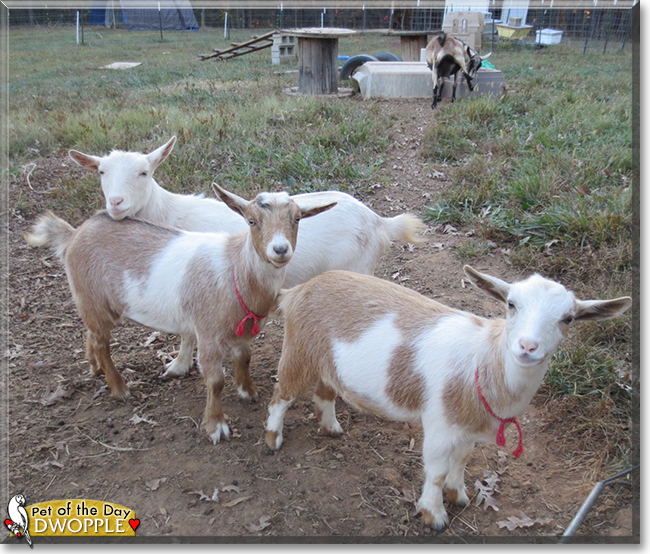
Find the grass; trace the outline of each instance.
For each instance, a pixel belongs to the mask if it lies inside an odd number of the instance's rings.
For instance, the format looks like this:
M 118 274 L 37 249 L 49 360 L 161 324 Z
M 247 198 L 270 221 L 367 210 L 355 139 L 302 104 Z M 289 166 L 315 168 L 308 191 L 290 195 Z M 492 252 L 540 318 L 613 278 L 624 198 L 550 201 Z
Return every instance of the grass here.
M 9 125 L 10 159 L 18 166 L 38 154 L 44 158 L 71 147 L 95 154 L 104 154 L 114 148 L 148 151 L 174 134 L 180 137 L 172 177 L 166 164 L 159 169 L 159 177 L 171 190 L 204 192 L 212 180 L 245 192 L 278 187 L 298 192 L 331 188 L 351 191 L 367 182 L 382 162 L 382 153 L 389 141 L 378 129 L 385 123 L 382 117 L 366 117 L 370 106 L 286 95 L 283 90 L 295 84 L 296 75 L 275 74 L 287 66 L 270 66 L 268 50 L 226 62 L 199 61 L 197 54 L 249 38 L 252 31 L 234 31 L 227 42 L 219 32 L 169 33 L 162 43 L 157 33 L 135 33 L 117 30 L 87 31 L 85 45 L 76 46 L 72 29 L 57 29 L 39 32 L 39 49 L 33 49 L 33 32 L 21 29 L 10 31 L 11 77 L 8 87 L 11 118 Z M 141 61 L 143 65 L 124 72 L 100 68 L 115 60 Z
M 297 75 L 280 72 L 288 66 L 270 66 L 268 50 L 225 62 L 199 61 L 197 55 L 264 31 L 233 31 L 229 41 L 217 30 L 202 30 L 196 33 L 166 33 L 162 43 L 158 33 L 86 29 L 86 45 L 76 46 L 72 27 L 38 30 L 38 42 L 30 29 L 10 29 L 9 135 L 10 179 L 19 180 L 30 162 L 45 165 L 36 171 L 48 171 L 47 160 L 61 160 L 66 149 L 75 148 L 91 154 L 103 154 L 114 148 L 149 151 L 175 134 L 179 138 L 173 159 L 156 170 L 159 181 L 173 191 L 208 193 L 213 180 L 247 195 L 262 189 L 287 189 L 294 193 L 325 189 L 363 192 L 371 183 L 389 179 L 384 160 L 396 122 L 383 112 L 379 103 L 292 96 L 282 92 L 297 83 Z M 612 297 L 630 293 L 632 254 L 631 190 L 632 172 L 631 91 L 632 55 L 617 52 L 583 56 L 581 46 L 562 45 L 538 51 L 509 44 L 498 46 L 490 61 L 503 70 L 509 90 L 504 98 L 478 97 L 439 106 L 415 161 L 442 170 L 448 178 L 446 189 L 423 211 L 429 221 L 473 228 L 477 235 L 455 249 L 461 261 L 488 255 L 493 244 L 510 249 L 509 260 L 524 272 L 538 271 L 562 281 L 583 298 L 595 294 Z M 546 380 L 545 391 L 553 397 L 577 399 L 585 413 L 606 414 L 598 421 L 612 429 L 628 424 L 631 416 L 630 315 L 615 322 L 579 327 L 557 355 Z M 88 215 L 100 207 L 94 175 L 66 176 L 45 195 L 39 207 Z M 341 39 L 338 51 L 344 55 L 398 50 L 396 40 L 376 34 Z M 32 207 L 32 195 L 15 186 L 13 209 L 26 214 Z M 142 65 L 126 72 L 100 69 L 112 61 L 141 61 Z M 621 464 L 630 451 L 620 447 L 613 463 Z
M 540 51 L 504 48 L 495 54 L 495 63 L 503 68 L 509 92 L 503 99 L 485 97 L 443 106 L 428 132 L 423 154 L 428 161 L 451 166 L 451 186 L 428 212 L 430 220 L 438 223 L 473 224 L 497 232 L 510 243 L 540 247 L 555 239 L 570 247 L 589 245 L 597 248 L 614 244 L 621 237 L 631 241 L 632 124 L 631 119 L 631 57 L 620 59 L 616 53 L 599 56 L 598 63 L 586 64 L 579 48 L 560 47 Z M 617 58 L 627 71 L 610 71 Z

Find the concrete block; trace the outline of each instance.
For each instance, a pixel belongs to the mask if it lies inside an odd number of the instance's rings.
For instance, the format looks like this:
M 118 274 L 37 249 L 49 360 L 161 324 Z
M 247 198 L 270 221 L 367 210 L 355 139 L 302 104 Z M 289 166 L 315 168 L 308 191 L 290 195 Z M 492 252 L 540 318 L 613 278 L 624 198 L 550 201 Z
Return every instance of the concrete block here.
M 358 83 L 359 91 L 364 99 L 381 97 L 386 98 L 432 98 L 433 87 L 432 74 L 425 62 L 366 62 L 351 77 Z M 473 82 L 475 86 L 474 91 L 470 92 L 464 79 L 459 78 L 456 96 L 457 99 L 468 97 L 486 95 L 503 96 L 505 82 L 502 71 L 481 68 Z M 453 79 L 446 79 L 443 89 L 443 98 L 451 98 L 453 83 Z
M 297 57 L 298 46 L 296 37 L 279 33 L 275 33 L 273 36 L 273 43 L 271 47 L 272 64 L 276 65 L 286 61 L 295 61 Z

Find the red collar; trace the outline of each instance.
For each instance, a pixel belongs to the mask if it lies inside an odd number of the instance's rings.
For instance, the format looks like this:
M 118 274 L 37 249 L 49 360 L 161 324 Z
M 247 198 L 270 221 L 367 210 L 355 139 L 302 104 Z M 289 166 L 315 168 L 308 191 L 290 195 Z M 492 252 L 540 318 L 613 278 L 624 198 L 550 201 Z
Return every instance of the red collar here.
M 519 423 L 515 417 L 507 418 L 502 418 L 496 415 L 491 408 L 482 393 L 479 381 L 478 366 L 475 372 L 475 383 L 479 397 L 483 405 L 492 417 L 500 421 L 500 424 L 496 438 L 496 444 L 503 447 L 506 443 L 504 434 L 505 424 L 508 423 L 513 423 L 515 424 L 519 434 L 519 440 L 518 445 L 512 455 L 516 458 L 520 457 L 524 450 L 523 445 L 523 433 Z
M 251 330 L 251 335 L 256 336 L 259 332 L 258 321 L 264 319 L 269 315 L 258 316 L 248 309 L 243 300 L 239 290 L 236 272 L 233 267 L 233 278 L 237 297 L 246 314 L 244 318 L 241 320 L 236 329 L 236 335 L 240 337 L 244 336 L 246 332 L 245 329 L 245 322 L 249 319 L 253 319 L 253 326 Z

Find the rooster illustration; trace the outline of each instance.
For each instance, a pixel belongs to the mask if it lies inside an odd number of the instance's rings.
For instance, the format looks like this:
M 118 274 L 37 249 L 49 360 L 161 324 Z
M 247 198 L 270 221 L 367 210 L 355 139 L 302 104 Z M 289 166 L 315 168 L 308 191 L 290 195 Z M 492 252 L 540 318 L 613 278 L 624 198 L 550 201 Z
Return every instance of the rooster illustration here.
M 24 507 L 25 503 L 25 497 L 21 494 L 17 494 L 8 503 L 7 511 L 9 518 L 5 520 L 5 524 L 10 531 L 16 535 L 20 539 L 23 535 L 31 548 L 32 546 L 32 541 L 28 531 L 29 523 L 29 517 Z

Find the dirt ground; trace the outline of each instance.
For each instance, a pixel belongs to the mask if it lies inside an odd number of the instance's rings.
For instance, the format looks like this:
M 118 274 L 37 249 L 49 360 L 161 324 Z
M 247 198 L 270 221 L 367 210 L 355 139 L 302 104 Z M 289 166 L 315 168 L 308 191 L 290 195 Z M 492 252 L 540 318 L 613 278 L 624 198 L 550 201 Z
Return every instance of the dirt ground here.
M 228 362 L 224 403 L 233 437 L 215 447 L 199 429 L 206 391 L 196 368 L 184 379 L 161 381 L 163 363 L 178 346 L 178 339 L 127 322 L 117 327 L 113 337 L 114 359 L 134 393 L 128 401 L 116 401 L 107 394 L 103 378 L 91 377 L 84 355 L 84 330 L 73 303 L 61 264 L 46 251 L 29 248 L 21 238 L 39 212 L 44 195 L 33 192 L 34 210 L 10 212 L 9 338 L 7 355 L 9 368 L 10 494 L 24 493 L 29 504 L 47 500 L 77 498 L 106 500 L 134 509 L 141 522 L 137 536 L 196 537 L 263 537 L 340 538 L 402 537 L 406 540 L 476 541 L 485 536 L 503 541 L 557 536 L 563 532 L 596 482 L 607 477 L 599 463 L 599 443 L 578 451 L 571 437 L 571 418 L 557 419 L 554 402 L 538 394 L 522 418 L 525 452 L 518 460 L 510 454 L 516 445 L 516 431 L 509 427 L 505 449 L 492 444 L 479 445 L 472 455 L 464 478 L 473 502 L 464 509 L 449 507 L 451 527 L 438 537 L 423 526 L 414 506 L 422 488 L 422 429 L 416 425 L 392 422 L 357 412 L 338 401 L 337 412 L 345 433 L 339 440 L 319 436 L 310 401 L 298 401 L 287 414 L 284 445 L 275 455 L 263 443 L 265 419 L 282 342 L 282 321 L 274 318 L 253 344 L 252 375 L 260 393 L 260 403 L 249 405 L 238 399 Z M 462 281 L 462 261 L 452 247 L 472 239 L 472 229 L 429 228 L 424 242 L 414 247 L 396 243 L 381 262 L 376 274 L 449 304 L 490 318 L 502 315 L 500 305 Z M 429 167 L 417 153 L 427 124 L 434 115 L 425 101 L 392 101 L 380 107 L 395 113 L 396 126 L 385 169 L 389 183 L 374 187 L 360 198 L 383 216 L 420 211 L 445 185 L 444 168 Z M 632 534 L 631 494 L 626 487 L 610 487 L 603 493 L 577 534 L 620 538 Z M 63 151 L 56 157 L 36 162 L 50 171 L 35 171 L 29 181 L 35 192 L 56 188 L 58 179 L 72 170 Z M 501 245 L 495 244 L 490 253 L 471 260 L 475 268 L 511 280 L 524 276 L 510 265 Z M 478 504 L 476 481 L 482 481 L 494 508 Z M 24 175 L 10 182 L 11 194 L 27 186 Z

